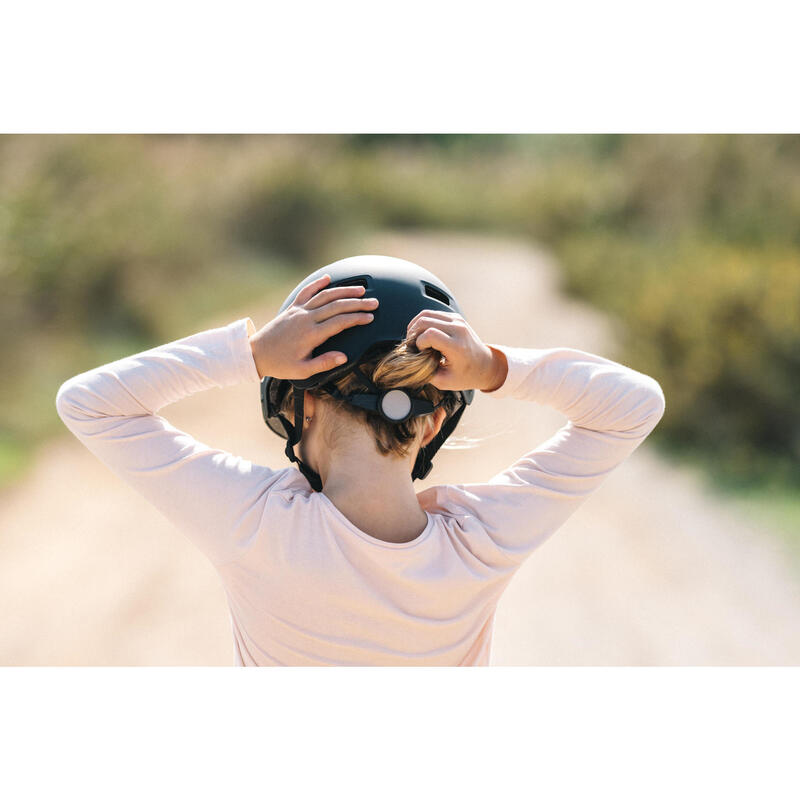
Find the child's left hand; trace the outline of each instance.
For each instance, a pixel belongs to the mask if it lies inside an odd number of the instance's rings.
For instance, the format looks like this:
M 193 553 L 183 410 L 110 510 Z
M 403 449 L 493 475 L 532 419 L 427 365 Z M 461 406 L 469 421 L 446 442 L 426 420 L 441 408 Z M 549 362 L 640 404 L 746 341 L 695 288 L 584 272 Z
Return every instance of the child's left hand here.
M 304 287 L 285 310 L 249 338 L 254 360 L 260 377 L 269 376 L 280 379 L 295 380 L 304 379 L 342 364 L 347 360 L 345 354 L 338 351 L 330 351 L 311 359 L 310 354 L 315 348 L 334 335 L 351 326 L 370 323 L 374 316 L 369 312 L 378 306 L 377 298 L 362 298 L 365 291 L 364 286 L 346 286 L 329 289 L 323 289 L 331 280 L 327 274 Z

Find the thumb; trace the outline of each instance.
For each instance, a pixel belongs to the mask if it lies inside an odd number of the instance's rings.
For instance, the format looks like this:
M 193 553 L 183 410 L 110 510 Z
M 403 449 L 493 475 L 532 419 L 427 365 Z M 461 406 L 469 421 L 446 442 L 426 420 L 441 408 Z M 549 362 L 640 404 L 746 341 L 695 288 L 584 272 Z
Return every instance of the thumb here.
M 309 377 L 312 375 L 332 369 L 343 364 L 347 361 L 347 357 L 344 353 L 336 351 L 329 351 L 305 362 Z

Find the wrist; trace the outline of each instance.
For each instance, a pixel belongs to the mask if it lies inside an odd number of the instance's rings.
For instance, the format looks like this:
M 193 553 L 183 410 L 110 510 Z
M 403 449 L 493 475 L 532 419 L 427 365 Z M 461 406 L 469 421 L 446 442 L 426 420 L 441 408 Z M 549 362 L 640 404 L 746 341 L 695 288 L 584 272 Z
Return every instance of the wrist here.
M 487 344 L 492 356 L 491 365 L 487 372 L 487 378 L 482 387 L 480 387 L 482 392 L 491 392 L 500 388 L 505 382 L 508 372 L 508 363 L 505 354 L 497 348 Z
M 263 360 L 259 358 L 258 334 L 254 334 L 249 337 L 249 341 L 252 354 L 259 377 L 262 378 L 269 374 L 264 367 Z

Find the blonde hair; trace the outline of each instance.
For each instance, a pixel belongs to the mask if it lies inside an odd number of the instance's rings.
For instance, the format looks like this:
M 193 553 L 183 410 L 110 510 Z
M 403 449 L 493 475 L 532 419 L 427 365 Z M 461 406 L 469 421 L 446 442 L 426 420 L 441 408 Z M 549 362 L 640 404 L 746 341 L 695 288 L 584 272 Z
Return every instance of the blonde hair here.
M 458 402 L 454 393 L 441 390 L 429 383 L 437 371 L 443 358 L 440 352 L 431 348 L 420 350 L 416 347 L 415 338 L 403 341 L 387 353 L 373 356 L 360 363 L 360 368 L 380 389 L 405 388 L 413 390 L 415 395 L 431 401 L 434 405 L 444 401 L 442 407 L 449 416 L 456 409 Z M 325 400 L 325 414 L 330 411 L 343 414 L 366 425 L 372 431 L 377 451 L 382 455 L 406 456 L 424 428 L 427 415 L 412 417 L 401 423 L 391 423 L 378 414 L 368 412 L 330 395 L 320 388 L 308 389 L 312 396 Z M 343 395 L 367 390 L 351 372 L 332 383 Z M 292 422 L 294 414 L 293 392 L 288 392 L 280 409 Z M 345 433 L 334 426 L 324 426 L 328 447 L 333 447 L 338 434 Z

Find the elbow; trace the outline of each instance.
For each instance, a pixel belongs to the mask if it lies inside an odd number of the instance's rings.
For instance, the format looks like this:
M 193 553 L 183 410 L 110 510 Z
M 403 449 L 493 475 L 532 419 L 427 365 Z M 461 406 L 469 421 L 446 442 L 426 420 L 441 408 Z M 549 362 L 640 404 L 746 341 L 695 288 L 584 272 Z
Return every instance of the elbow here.
M 665 395 L 661 386 L 655 379 L 649 376 L 645 376 L 647 379 L 644 387 L 645 395 L 641 406 L 643 417 L 638 427 L 640 432 L 647 435 L 655 428 L 664 415 L 666 407 Z
M 69 381 L 67 381 L 61 385 L 56 394 L 55 399 L 55 405 L 58 416 L 65 422 L 69 412 L 70 405 L 69 394 Z
M 664 415 L 666 406 L 665 397 L 662 387 L 655 379 L 647 375 L 638 372 L 635 386 L 627 396 L 627 410 L 624 417 L 626 423 L 616 429 L 631 438 L 644 439 L 649 435 Z
M 656 422 L 662 418 L 665 412 L 666 406 L 665 396 L 662 388 L 658 381 L 648 375 L 650 384 L 650 392 L 651 398 L 650 402 L 651 410 L 651 416 L 655 418 Z
M 70 379 L 61 385 L 57 392 L 55 399 L 55 406 L 58 415 L 65 424 L 70 428 L 70 423 L 77 421 L 82 417 L 85 417 L 85 413 L 82 413 L 81 405 L 77 400 L 75 394 L 75 388 L 71 378 Z

